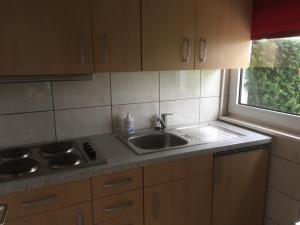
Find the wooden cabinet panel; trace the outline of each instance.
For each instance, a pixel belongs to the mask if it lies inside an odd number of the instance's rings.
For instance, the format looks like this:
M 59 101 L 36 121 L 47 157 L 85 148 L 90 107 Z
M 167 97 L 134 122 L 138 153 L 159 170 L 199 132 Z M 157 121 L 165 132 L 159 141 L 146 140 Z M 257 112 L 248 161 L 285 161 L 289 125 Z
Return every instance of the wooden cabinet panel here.
M 100 176 L 92 178 L 92 195 L 93 199 L 95 198 L 99 198 L 115 194 L 140 188 L 143 186 L 143 172 L 142 168 L 132 170 L 119 172 Z
M 124 72 L 129 71 L 141 71 L 141 54 L 140 13 L 140 0 L 93 0 L 93 22 L 94 44 L 94 52 L 95 72 L 120 71 Z
M 195 64 L 195 69 L 236 68 L 240 68 L 247 67 L 250 61 L 250 44 L 251 22 L 252 0 L 197 0 L 197 14 L 196 37 Z
M 268 163 L 269 154 L 268 150 L 258 150 L 241 153 L 239 153 L 217 157 L 215 157 L 213 199 L 213 225 L 259 225 L 263 224 L 263 218 L 265 195 L 266 182 Z
M 118 219 L 103 223 L 99 223 L 102 225 L 143 225 L 143 217 L 142 213 L 138 213 L 140 214 L 135 214 L 122 217 Z
M 144 196 L 145 206 L 145 225 L 209 225 L 211 220 L 211 208 L 212 174 L 205 174 L 198 176 L 176 181 L 150 187 L 145 189 Z
M 1 3 L 0 12 L 0 27 L 1 31 L 0 42 L 0 75 L 23 75 L 30 74 L 34 75 L 47 74 L 85 74 L 93 72 L 92 49 L 92 40 L 90 8 L 89 1 L 81 0 L 53 0 L 49 1 L 43 0 L 29 0 L 25 1 L 19 0 L 10 0 Z
M 83 202 L 91 200 L 90 179 L 81 180 L 81 181 L 52 186 L 12 194 L 0 197 L 0 204 L 8 204 L 9 208 L 8 215 L 8 219 L 22 217 L 51 210 L 74 204 Z
M 178 1 L 170 0 L 142 0 L 142 64 L 143 70 L 165 70 L 188 69 L 194 69 L 194 55 L 195 23 L 195 0 L 176 0 Z
M 101 199 L 94 200 L 93 203 L 93 222 L 96 223 L 102 223 L 111 220 L 120 218 L 129 214 L 138 214 L 143 212 L 143 192 L 141 189 L 135 191 L 127 192 L 109 197 Z
M 210 173 L 212 170 L 213 158 L 213 154 L 206 154 L 190 158 L 177 160 L 169 162 L 165 162 L 155 165 L 151 165 L 144 168 L 144 186 L 149 186 L 159 184 L 178 179 L 180 179 L 205 173 Z
M 91 204 L 89 203 L 85 203 L 83 204 L 77 205 L 70 207 L 57 210 L 43 213 L 19 219 L 14 220 L 10 220 L 5 223 L 7 225 L 54 225 L 52 224 L 59 225 L 92 225 L 92 219 Z

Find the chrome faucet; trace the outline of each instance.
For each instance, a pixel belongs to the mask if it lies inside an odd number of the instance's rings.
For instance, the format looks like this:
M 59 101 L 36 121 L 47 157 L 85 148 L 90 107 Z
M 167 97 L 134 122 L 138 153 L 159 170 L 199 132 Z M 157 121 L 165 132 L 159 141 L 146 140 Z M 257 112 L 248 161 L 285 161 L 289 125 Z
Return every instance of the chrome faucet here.
M 174 114 L 172 113 L 162 113 L 161 116 L 160 121 L 161 129 L 164 130 L 167 128 L 167 116 L 172 115 Z

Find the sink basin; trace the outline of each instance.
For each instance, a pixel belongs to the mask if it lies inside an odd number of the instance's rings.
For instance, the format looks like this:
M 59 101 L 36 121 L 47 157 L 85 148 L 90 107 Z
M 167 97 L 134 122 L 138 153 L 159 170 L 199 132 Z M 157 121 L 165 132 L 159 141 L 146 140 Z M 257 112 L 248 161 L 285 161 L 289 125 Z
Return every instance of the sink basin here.
M 131 148 L 138 153 L 142 151 L 144 152 L 147 151 L 151 152 L 154 151 L 158 151 L 170 149 L 175 148 L 189 144 L 188 143 L 188 141 L 176 135 L 170 133 L 164 132 L 154 132 L 145 134 L 138 135 L 134 135 L 127 138 L 125 137 L 121 137 L 126 144 Z

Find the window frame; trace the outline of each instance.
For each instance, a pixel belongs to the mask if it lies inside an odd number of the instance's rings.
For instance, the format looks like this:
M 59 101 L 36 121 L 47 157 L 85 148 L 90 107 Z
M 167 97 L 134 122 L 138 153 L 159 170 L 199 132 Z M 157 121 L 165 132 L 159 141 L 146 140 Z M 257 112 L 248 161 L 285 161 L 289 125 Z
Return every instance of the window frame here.
M 228 111 L 230 114 L 234 114 L 252 120 L 267 124 L 290 131 L 300 131 L 300 116 L 298 115 L 285 113 L 277 111 L 273 111 L 268 109 L 260 108 L 243 104 L 239 104 L 240 90 L 241 74 L 245 69 L 236 69 L 234 70 L 230 70 L 230 85 L 229 94 Z

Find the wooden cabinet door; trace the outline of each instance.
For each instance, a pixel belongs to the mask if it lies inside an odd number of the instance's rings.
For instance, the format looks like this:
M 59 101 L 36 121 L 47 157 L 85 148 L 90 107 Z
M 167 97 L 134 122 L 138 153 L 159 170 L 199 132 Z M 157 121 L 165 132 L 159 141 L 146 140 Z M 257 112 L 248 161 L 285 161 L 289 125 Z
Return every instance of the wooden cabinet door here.
M 250 61 L 250 42 L 251 22 L 252 0 L 197 0 L 196 44 L 195 57 L 195 68 L 198 69 L 234 68 L 240 68 L 247 67 Z
M 213 210 L 213 219 L 212 224 L 215 225 L 263 225 L 263 217 L 265 196 L 268 159 L 269 155 L 267 150 L 258 150 L 256 151 L 252 151 L 216 157 L 214 163 L 215 167 L 214 167 Z
M 83 0 L 25 0 L 10 0 L 1 2 L 0 13 L 0 28 L 1 32 L 0 39 L 0 75 L 13 75 L 58 74 L 85 74 L 93 72 L 92 51 L 92 40 L 90 12 L 90 6 L 89 1 Z
M 71 207 L 59 209 L 54 211 L 50 211 L 43 213 L 31 216 L 13 220 L 10 220 L 6 221 L 5 225 L 61 225 L 92 225 L 92 219 L 91 204 L 92 203 L 89 202 L 78 205 L 75 205 Z
M 194 50 L 195 28 L 195 0 L 142 0 L 142 64 L 143 70 L 165 70 L 188 69 L 194 69 Z
M 93 0 L 93 24 L 94 46 L 94 54 L 95 70 L 96 72 L 119 71 L 141 71 L 141 54 L 140 11 L 140 0 Z
M 167 183 L 146 188 L 144 192 L 145 221 L 145 225 L 209 225 L 211 220 L 211 193 L 212 189 L 211 174 L 202 175 Z

